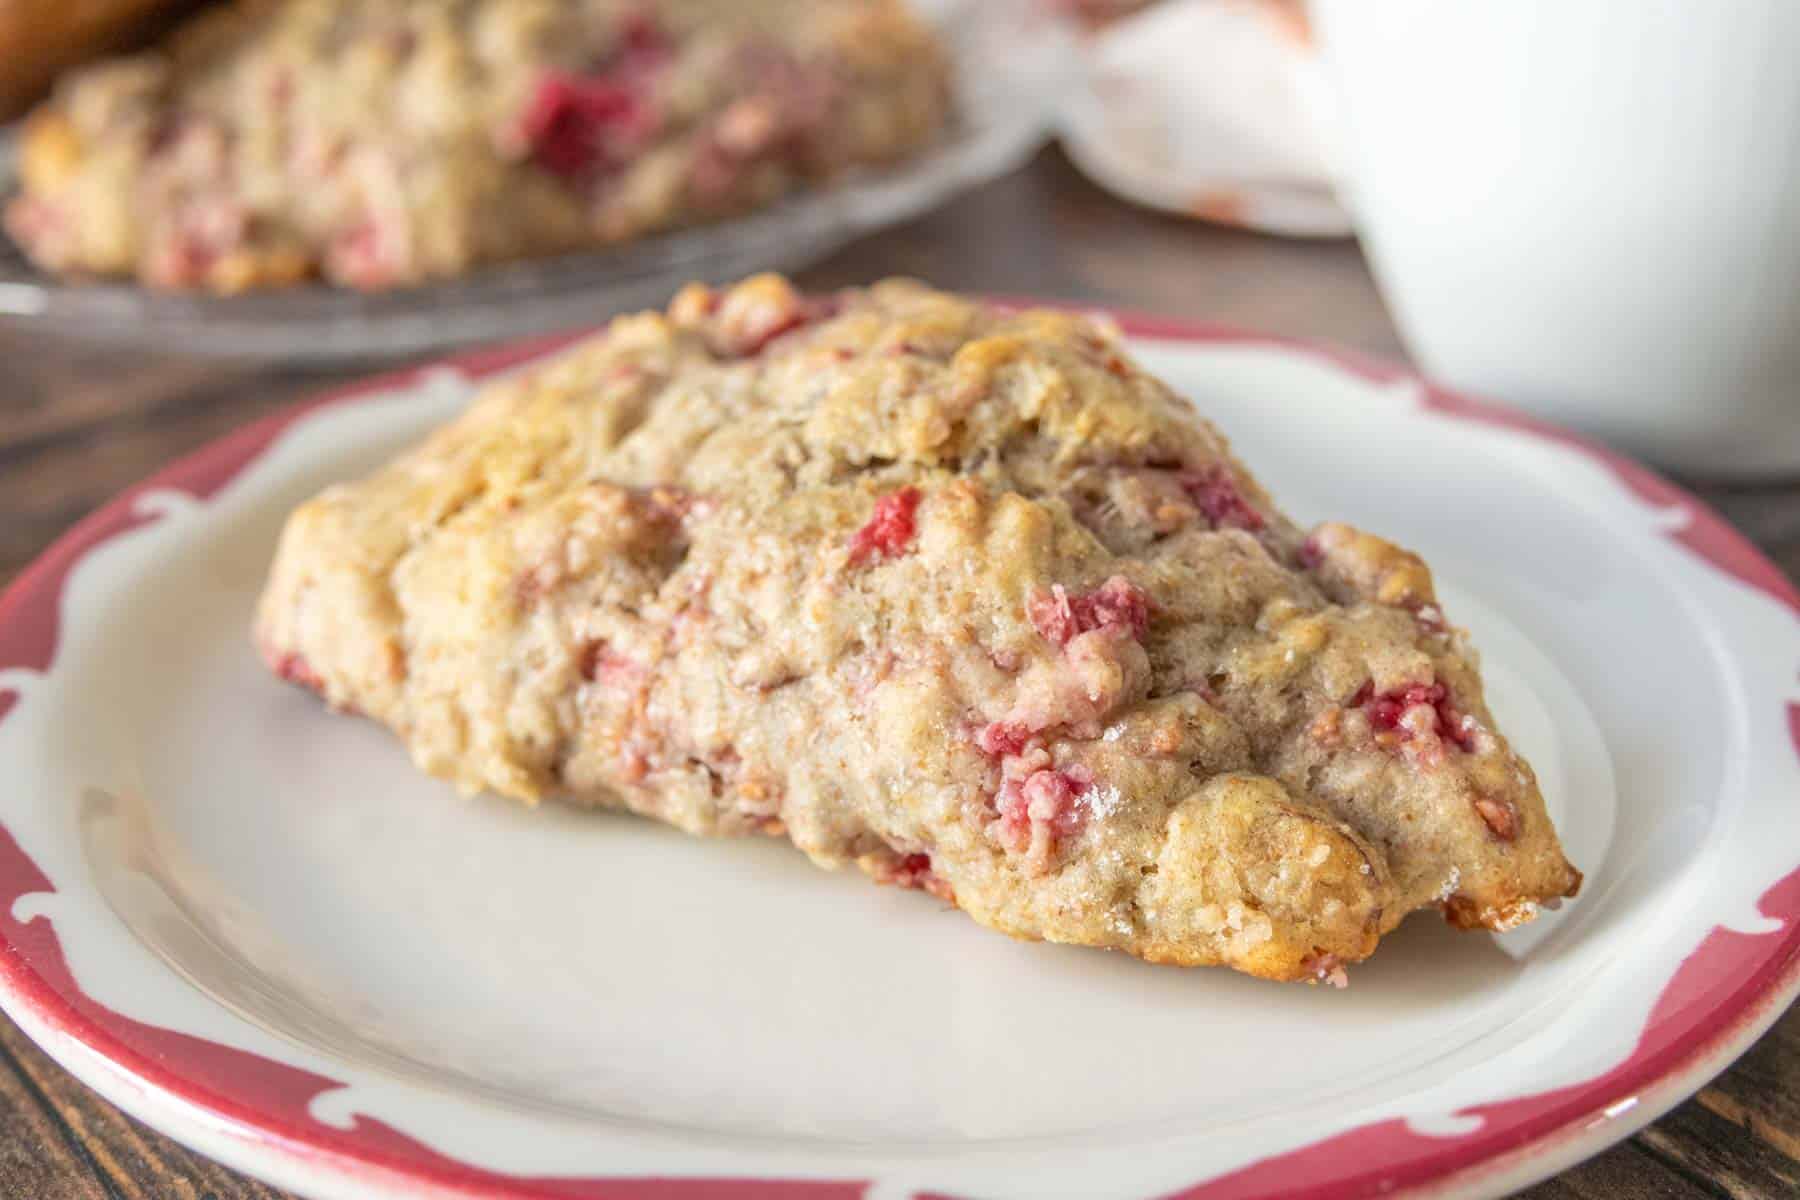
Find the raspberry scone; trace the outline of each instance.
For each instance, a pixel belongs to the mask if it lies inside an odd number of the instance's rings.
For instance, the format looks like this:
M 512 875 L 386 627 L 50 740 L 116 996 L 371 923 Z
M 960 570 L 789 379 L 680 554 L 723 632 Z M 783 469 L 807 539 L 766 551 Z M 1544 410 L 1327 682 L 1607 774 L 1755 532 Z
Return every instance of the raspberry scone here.
M 1436 905 L 1454 925 L 1506 930 L 1577 889 L 1531 771 L 1493 726 L 1467 639 L 1438 609 L 1427 567 L 1412 553 L 1340 523 L 1299 531 L 1231 454 L 1223 436 L 1091 321 L 1058 311 L 1007 312 L 905 281 L 813 299 L 766 275 L 719 292 L 691 286 L 665 312 L 626 316 L 554 361 L 489 388 L 464 415 L 368 479 L 329 488 L 290 517 L 256 618 L 258 645 L 275 672 L 396 731 L 420 767 L 472 791 L 627 809 L 699 834 L 783 834 L 821 866 L 855 864 L 879 880 L 923 889 L 1009 935 L 1123 950 L 1159 962 L 1225 965 L 1274 980 L 1338 980 L 1411 910 Z
M 8 231 L 41 268 L 68 274 L 133 276 L 151 286 L 229 292 L 320 278 L 355 288 L 381 289 L 459 275 L 478 264 L 565 252 L 745 211 L 856 165 L 896 162 L 938 137 L 949 113 L 949 64 L 933 32 L 899 0 L 238 0 L 185 26 L 162 49 L 75 72 L 28 122 L 21 145 L 22 192 L 5 213 Z

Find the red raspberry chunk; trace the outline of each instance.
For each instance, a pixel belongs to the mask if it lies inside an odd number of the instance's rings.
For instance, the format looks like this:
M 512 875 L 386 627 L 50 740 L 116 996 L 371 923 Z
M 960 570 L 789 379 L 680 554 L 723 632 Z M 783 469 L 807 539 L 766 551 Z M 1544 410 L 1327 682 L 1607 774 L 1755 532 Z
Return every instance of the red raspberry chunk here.
M 1027 601 L 1027 616 L 1040 634 L 1053 643 L 1064 645 L 1080 634 L 1099 629 L 1121 629 L 1140 639 L 1149 624 L 1150 598 L 1139 586 L 1122 576 L 1113 576 L 1094 591 L 1070 597 L 1060 585 L 1054 586 L 1049 594 L 1037 593 Z
M 563 177 L 578 177 L 611 165 L 654 130 L 655 117 L 642 98 L 642 85 L 610 76 L 593 78 L 550 71 L 541 78 L 522 118 L 521 129 L 533 159 L 548 171 Z
M 884 559 L 897 556 L 905 552 L 916 535 L 916 511 L 923 497 L 917 488 L 905 487 L 883 497 L 878 501 L 871 519 L 852 537 L 848 559 L 852 566 L 861 566 L 873 559 Z
M 1450 701 L 1447 688 L 1442 683 L 1414 683 L 1376 695 L 1371 684 L 1366 683 L 1352 699 L 1352 706 L 1364 708 L 1372 727 L 1378 732 L 1395 732 L 1403 743 L 1416 735 L 1413 727 L 1406 722 L 1407 715 L 1418 708 L 1428 708 L 1433 714 L 1438 735 L 1465 751 L 1473 750 L 1474 732 L 1466 726 L 1464 717 Z
M 1245 500 L 1234 476 L 1222 465 L 1214 465 L 1203 470 L 1184 472 L 1180 481 L 1183 489 L 1215 528 L 1234 527 L 1253 532 L 1263 528 L 1265 521 L 1261 513 Z
M 976 746 L 989 757 L 999 758 L 1020 753 L 1034 735 L 1022 722 L 994 721 L 981 728 L 975 735 Z
M 623 17 L 619 26 L 619 42 L 621 49 L 622 65 L 628 69 L 634 66 L 660 63 L 671 54 L 671 46 L 667 35 L 651 16 L 642 12 L 633 12 Z
M 271 664 L 274 673 L 281 679 L 320 693 L 324 691 L 324 682 L 303 655 L 297 652 L 288 652 L 277 657 Z
M 624 686 L 633 682 L 641 672 L 639 665 L 631 659 L 612 651 L 604 639 L 596 639 L 584 643 L 578 652 L 577 665 L 580 676 L 586 682 L 599 682 L 606 686 Z
M 1034 825 L 1046 827 L 1052 841 L 1077 834 L 1086 820 L 1086 812 L 1080 798 L 1093 788 L 1093 778 L 1083 767 L 1073 766 L 1065 770 L 1044 767 L 1020 779 L 1008 780 L 994 797 L 1004 839 L 1010 848 L 1021 851 L 1031 844 Z
M 955 904 L 955 896 L 950 884 L 935 872 L 929 853 L 916 852 L 904 854 L 876 868 L 875 877 L 878 882 L 924 891 L 947 903 Z

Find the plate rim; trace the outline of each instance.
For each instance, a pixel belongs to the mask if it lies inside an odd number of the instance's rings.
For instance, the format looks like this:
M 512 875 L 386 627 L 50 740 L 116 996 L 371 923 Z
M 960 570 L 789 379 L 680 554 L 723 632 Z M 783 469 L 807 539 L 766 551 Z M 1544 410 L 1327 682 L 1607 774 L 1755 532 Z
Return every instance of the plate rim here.
M 1800 994 L 1800 864 L 1773 884 L 1757 900 L 1758 910 L 1783 926 L 1764 935 L 1715 927 L 1674 971 L 1627 1058 L 1609 1071 L 1570 1086 L 1498 1100 L 1465 1111 L 1484 1117 L 1460 1137 L 1414 1133 L 1401 1118 L 1381 1119 L 1206 1179 L 1174 1195 L 1184 1198 L 1428 1193 L 1441 1196 L 1485 1195 L 1543 1177 L 1603 1149 L 1664 1114 L 1735 1060 Z M 501 1174 L 446 1154 L 365 1117 L 346 1129 L 271 1113 L 265 1099 L 223 1094 L 184 1070 L 179 1053 L 152 1055 L 133 1047 L 135 1035 L 244 1058 L 263 1070 L 301 1078 L 321 1092 L 338 1081 L 246 1051 L 143 1024 L 85 995 L 49 919 L 14 917 L 13 903 L 23 895 L 56 890 L 0 820 L 0 1005 L 44 1050 L 85 1084 L 142 1121 L 254 1175 L 319 1194 L 574 1197 L 598 1195 L 683 1200 L 686 1196 L 861 1195 L 866 1181 L 728 1178 L 718 1176 L 549 1178 Z M 204 444 L 109 499 L 59 537 L 18 575 L 0 597 L 0 627 L 10 640 L 24 640 L 27 661 L 0 661 L 0 722 L 19 704 L 8 670 L 41 671 L 50 666 L 59 636 L 60 600 L 68 575 L 83 557 L 109 540 L 152 520 L 137 501 L 156 489 L 177 489 L 204 501 L 257 461 L 289 426 L 318 411 L 414 384 L 447 367 L 474 381 L 553 355 L 597 329 L 548 335 L 453 355 L 323 390 Z M 1002 308 L 1038 306 L 1093 313 L 1114 321 L 1128 337 L 1198 346 L 1264 349 L 1303 356 L 1378 383 L 1416 386 L 1427 412 L 1570 446 L 1603 466 L 1635 494 L 1662 505 L 1678 505 L 1689 519 L 1663 535 L 1682 543 L 1706 567 L 1727 574 L 1800 616 L 1800 592 L 1779 568 L 1706 503 L 1626 456 L 1536 417 L 1431 384 L 1411 369 L 1333 344 L 1088 303 L 1003 294 L 987 298 Z M 1660 1040 L 1658 1018 L 1685 980 L 1750 967 L 1722 999 L 1707 998 L 1704 1012 Z M 1787 701 L 1789 738 L 1800 755 L 1800 704 Z M 9 637 L 14 622 L 34 604 L 41 612 L 22 639 Z M 1495 1110 L 1505 1110 L 1508 1123 L 1496 1129 Z

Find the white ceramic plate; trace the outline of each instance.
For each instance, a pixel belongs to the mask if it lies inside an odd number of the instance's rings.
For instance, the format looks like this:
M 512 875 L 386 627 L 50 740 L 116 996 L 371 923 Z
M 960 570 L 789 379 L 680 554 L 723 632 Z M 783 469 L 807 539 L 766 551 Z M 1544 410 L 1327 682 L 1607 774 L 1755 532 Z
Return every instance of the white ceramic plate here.
M 290 361 L 383 358 L 591 324 L 613 313 L 661 303 L 682 284 L 696 278 L 722 282 L 764 269 L 796 270 L 864 234 L 911 219 L 965 190 L 1019 167 L 1042 142 L 1077 67 L 1074 41 L 1066 22 L 1051 19 L 1039 0 L 913 0 L 916 7 L 939 28 L 951 56 L 956 110 L 946 137 L 929 151 L 893 168 L 853 172 L 836 186 L 804 190 L 764 210 L 726 221 L 658 235 L 604 250 L 483 268 L 464 279 L 382 293 L 363 293 L 317 284 L 240 296 L 155 292 L 127 282 L 68 282 L 40 272 L 0 233 L 0 318 L 62 335 L 199 354 L 279 356 Z M 0 205 L 17 185 L 7 138 L 0 130 Z
M 1639 468 L 1520 418 L 1315 349 L 1147 321 L 1127 321 L 1138 355 L 1213 414 L 1299 519 L 1339 515 L 1413 544 L 1437 565 L 1450 610 L 1484 647 L 1493 707 L 1534 763 L 1587 888 L 1561 912 L 1507 937 L 1461 934 L 1417 915 L 1338 991 L 1151 966 L 1107 953 L 1008 942 L 922 896 L 819 871 L 773 842 L 696 842 L 642 821 L 463 799 L 415 773 L 393 740 L 270 679 L 250 649 L 246 625 L 282 514 L 326 481 L 362 471 L 460 409 L 476 379 L 555 351 L 542 344 L 395 377 L 249 427 L 122 496 L 67 535 L 0 601 L 0 1001 L 57 1060 L 129 1112 L 230 1164 L 317 1197 L 1059 1196 L 1342 1197 L 1416 1188 L 1444 1195 L 1495 1195 L 1596 1152 L 1694 1091 L 1770 1023 L 1800 985 L 1800 598 L 1779 572 L 1698 503 Z

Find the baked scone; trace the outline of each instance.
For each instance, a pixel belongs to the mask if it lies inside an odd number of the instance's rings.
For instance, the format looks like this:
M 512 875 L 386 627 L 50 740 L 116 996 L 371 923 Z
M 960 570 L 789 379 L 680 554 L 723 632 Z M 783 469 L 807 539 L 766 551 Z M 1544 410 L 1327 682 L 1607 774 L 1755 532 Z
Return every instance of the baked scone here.
M 1339 979 L 1411 910 L 1435 905 L 1457 926 L 1508 929 L 1578 888 L 1530 770 L 1493 726 L 1467 639 L 1438 609 L 1426 565 L 1412 553 L 1339 523 L 1298 531 L 1230 452 L 1223 436 L 1092 321 L 1060 311 L 1006 312 L 903 280 L 815 299 L 765 275 L 719 292 L 693 285 L 664 312 L 624 317 L 552 362 L 490 387 L 464 415 L 366 480 L 331 487 L 290 516 L 259 611 L 255 637 L 274 671 L 396 731 L 422 769 L 474 790 L 632 810 L 698 834 L 784 834 L 821 866 L 857 865 L 877 879 L 921 888 L 1014 936 L 1114 948 L 1160 962 L 1225 965 L 1274 980 Z
M 65 274 L 133 276 L 149 286 L 229 292 L 320 278 L 357 289 L 382 289 L 459 275 L 479 264 L 565 252 L 742 212 L 857 165 L 895 162 L 939 136 L 949 113 L 948 61 L 933 32 L 899 0 L 241 0 L 193 20 L 158 50 L 76 71 L 28 122 L 21 145 L 22 192 L 6 211 L 7 230 L 40 267 Z

